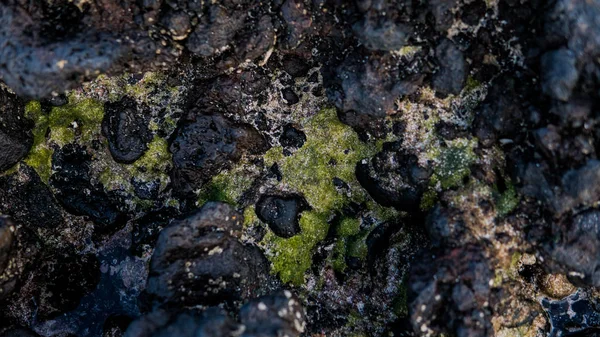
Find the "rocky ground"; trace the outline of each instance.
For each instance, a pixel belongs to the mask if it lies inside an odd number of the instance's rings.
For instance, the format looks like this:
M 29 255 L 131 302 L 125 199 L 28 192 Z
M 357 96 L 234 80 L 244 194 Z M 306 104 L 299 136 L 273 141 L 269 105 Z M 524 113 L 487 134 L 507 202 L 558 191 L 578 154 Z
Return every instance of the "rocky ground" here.
M 119 337 L 443 336 L 468 337 L 600 336 L 600 156 L 600 113 L 600 1 L 548 0 L 273 0 L 260 2 L 241 0 L 7 0 L 0 3 L 0 337 L 53 337 L 86 336 Z

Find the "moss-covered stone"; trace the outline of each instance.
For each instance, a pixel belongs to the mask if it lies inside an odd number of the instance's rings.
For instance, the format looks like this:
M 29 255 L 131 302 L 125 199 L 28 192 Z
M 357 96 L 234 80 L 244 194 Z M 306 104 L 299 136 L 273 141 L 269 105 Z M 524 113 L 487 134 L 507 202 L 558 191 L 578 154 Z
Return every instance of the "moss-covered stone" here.
M 273 265 L 272 271 L 278 274 L 282 281 L 286 283 L 291 283 L 295 285 L 300 285 L 304 283 L 304 277 L 305 271 L 311 267 L 312 261 L 313 248 L 326 237 L 328 231 L 328 227 L 327 217 L 322 213 L 314 211 L 302 212 L 299 222 L 301 230 L 301 234 L 286 239 L 275 236 L 272 232 L 268 232 L 264 240 L 269 248 L 267 255 L 271 261 Z
M 301 193 L 312 207 L 311 211 L 303 212 L 300 219 L 301 233 L 289 239 L 280 238 L 269 232 L 263 241 L 267 251 L 267 255 L 273 264 L 273 272 L 278 274 L 283 281 L 298 285 L 304 283 L 304 272 L 311 267 L 313 250 L 317 243 L 324 239 L 329 229 L 328 220 L 334 212 L 351 201 L 362 202 L 368 198 L 367 194 L 360 186 L 355 177 L 355 166 L 359 160 L 370 157 L 377 152 L 376 144 L 366 144 L 360 141 L 357 134 L 348 126 L 338 121 L 335 109 L 323 109 L 317 114 L 304 120 L 301 126 L 307 137 L 305 144 L 291 156 L 284 156 L 281 147 L 272 148 L 265 154 L 265 162 L 267 166 L 277 163 L 283 178 L 278 188 Z M 343 179 L 350 187 L 350 194 L 340 193 L 332 182 L 334 178 Z M 358 220 L 347 223 L 343 230 L 354 231 Z
M 148 145 L 148 150 L 137 160 L 131 165 L 127 166 L 131 175 L 136 177 L 141 180 L 148 181 L 158 180 L 161 184 L 161 190 L 165 188 L 170 181 L 170 178 L 168 173 L 172 165 L 172 155 L 169 150 L 169 146 L 167 140 L 156 135 Z
M 32 148 L 24 161 L 36 171 L 42 180 L 47 183 L 51 173 L 51 159 L 53 151 L 46 142 L 46 137 L 49 125 L 48 115 L 42 112 L 40 101 L 31 101 L 26 104 L 25 111 L 25 116 L 34 121 L 34 128 L 32 132 L 34 137 Z
M 104 114 L 104 108 L 102 103 L 93 99 L 74 100 L 74 96 L 69 96 L 69 103 L 63 106 L 53 107 L 48 117 L 48 126 L 50 130 L 49 140 L 61 147 L 76 140 L 82 143 L 86 143 L 98 138 L 100 134 L 100 127 Z

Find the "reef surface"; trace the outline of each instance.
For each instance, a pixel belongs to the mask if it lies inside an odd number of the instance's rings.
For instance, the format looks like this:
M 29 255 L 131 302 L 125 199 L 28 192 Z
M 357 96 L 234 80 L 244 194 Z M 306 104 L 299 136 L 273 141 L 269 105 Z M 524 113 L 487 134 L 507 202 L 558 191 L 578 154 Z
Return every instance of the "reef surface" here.
M 600 336 L 600 157 L 599 107 L 600 97 L 600 0 L 355 0 L 213 0 L 8 0 L 0 2 L 0 337 L 195 337 L 368 336 L 523 337 Z

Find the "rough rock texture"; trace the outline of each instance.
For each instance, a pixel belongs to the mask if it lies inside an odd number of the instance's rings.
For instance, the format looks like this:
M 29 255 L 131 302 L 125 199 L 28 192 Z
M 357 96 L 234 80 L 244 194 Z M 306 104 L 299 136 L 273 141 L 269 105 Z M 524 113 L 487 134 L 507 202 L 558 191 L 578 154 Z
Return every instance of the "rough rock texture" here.
M 594 336 L 598 331 L 599 168 L 600 1 L 334 0 L 213 1 L 145 0 L 6 0 L 0 8 L 0 336 L 82 337 L 161 336 L 427 336 L 488 337 Z
M 5 88 L 0 88 L 0 148 L 2 148 L 0 155 L 0 170 L 3 171 L 11 167 L 27 155 L 33 143 L 33 139 L 31 133 L 32 123 L 24 117 L 23 105 L 19 98 L 15 95 L 9 92 Z
M 199 188 L 211 178 L 222 170 L 231 167 L 231 163 L 239 160 L 245 152 L 258 153 L 264 149 L 264 141 L 256 131 L 246 125 L 235 126 L 220 114 L 212 115 L 204 115 L 197 112 L 188 118 L 189 122 L 182 123 L 178 130 L 175 140 L 171 145 L 170 149 L 173 154 L 174 169 L 172 178 L 176 189 L 180 193 L 187 193 Z
M 271 230 L 277 235 L 281 237 L 288 238 L 298 234 L 301 230 L 298 221 L 300 217 L 300 213 L 308 208 L 305 200 L 297 196 L 284 197 L 272 196 L 263 196 L 256 205 L 257 216 L 264 222 L 268 224 Z
M 109 144 L 109 148 L 115 161 L 123 163 L 131 163 L 140 158 L 147 149 L 147 145 L 151 139 L 151 134 L 148 128 L 149 117 L 148 112 L 138 112 L 137 104 L 131 98 L 125 97 L 121 101 L 105 105 L 105 113 L 102 128 L 103 135 L 107 138 Z
M 158 238 L 151 262 L 147 288 L 148 293 L 156 297 L 158 301 L 173 304 L 215 304 L 220 302 L 246 299 L 252 294 L 256 294 L 265 281 L 267 268 L 265 259 L 256 247 L 242 244 L 238 240 L 243 218 L 228 205 L 220 203 L 207 203 L 199 210 L 178 221 L 172 223 L 162 230 Z

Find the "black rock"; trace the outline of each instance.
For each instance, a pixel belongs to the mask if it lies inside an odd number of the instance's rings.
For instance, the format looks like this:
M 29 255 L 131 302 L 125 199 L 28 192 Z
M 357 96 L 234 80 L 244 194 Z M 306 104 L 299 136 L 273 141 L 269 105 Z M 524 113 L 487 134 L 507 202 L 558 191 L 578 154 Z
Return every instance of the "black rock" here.
M 435 19 L 435 27 L 437 31 L 441 33 L 445 33 L 451 26 L 454 20 L 454 15 L 453 11 L 458 4 L 459 4 L 459 0 L 429 0 L 428 2 L 429 8 Z
M 600 327 L 600 313 L 598 300 L 591 294 L 580 288 L 579 290 L 563 299 L 559 300 L 553 300 L 546 298 L 541 299 L 541 304 L 550 320 L 550 331 L 549 336 L 587 336 L 591 337 L 596 336 Z
M 282 63 L 283 69 L 290 75 L 295 78 L 300 77 L 305 77 L 310 69 L 309 65 L 302 58 L 292 55 L 287 55 L 283 58 Z
M 177 130 L 175 139 L 170 147 L 173 157 L 174 168 L 172 174 L 172 180 L 177 193 L 186 195 L 204 185 L 211 177 L 228 168 L 240 159 L 244 153 L 257 154 L 267 149 L 264 140 L 257 131 L 248 125 L 240 125 L 232 123 L 219 114 L 213 115 L 205 115 L 198 113 L 182 123 Z
M 24 164 L 21 164 L 18 171 L 12 174 L 0 177 L 0 212 L 12 216 L 16 222 L 22 224 L 28 228 L 32 229 L 40 227 L 45 228 L 55 228 L 61 226 L 64 220 L 60 206 L 54 197 L 47 185 L 43 183 L 34 169 Z
M 460 93 L 466 81 L 468 69 L 463 54 L 453 42 L 445 38 L 436 48 L 435 53 L 440 66 L 439 70 L 434 74 L 432 81 L 432 85 L 435 90 L 443 95 L 451 94 L 456 95 Z
M 127 316 L 117 315 L 119 316 L 111 316 L 104 322 L 102 337 L 122 337 L 133 319 Z
M 36 303 L 37 314 L 40 319 L 50 319 L 69 311 L 76 309 L 83 297 L 90 292 L 95 289 L 100 279 L 100 264 L 97 258 L 94 254 L 89 254 L 81 255 L 72 251 L 52 251 L 43 256 L 41 262 L 36 268 L 31 283 L 35 287 L 33 295 L 35 299 Z
M 304 311 L 301 305 L 300 300 L 289 291 L 285 290 L 255 299 L 244 305 L 240 310 L 240 319 L 245 328 L 242 337 L 294 336 L 298 336 L 304 332 L 307 323 Z
M 167 207 L 161 209 L 149 212 L 143 216 L 133 221 L 132 241 L 131 248 L 132 253 L 138 256 L 142 256 L 144 252 L 151 250 L 157 239 L 161 230 L 169 223 L 172 218 L 180 214 L 175 208 Z
M 13 328 L 1 333 L 0 332 L 0 337 L 39 337 L 39 335 L 33 331 L 29 329 L 21 328 Z
M 285 101 L 286 101 L 288 105 L 293 105 L 299 102 L 299 98 L 292 88 L 289 87 L 282 90 L 282 96 Z
M 84 215 L 90 217 L 99 232 L 109 232 L 114 230 L 125 223 L 127 216 L 118 206 L 123 204 L 116 195 L 110 195 L 105 192 L 102 185 L 94 185 L 89 172 L 92 158 L 85 147 L 73 143 L 65 146 L 53 154 L 52 167 L 55 172 L 50 178 L 50 184 L 55 190 L 55 196 L 68 212 L 77 215 Z
M 419 165 L 415 156 L 404 153 L 393 144 L 389 143 L 387 147 L 377 154 L 370 160 L 365 159 L 358 163 L 356 169 L 356 175 L 359 182 L 368 192 L 374 200 L 384 206 L 390 207 L 391 206 L 403 211 L 412 212 L 418 212 L 422 196 L 432 172 L 430 169 L 424 168 Z
M 132 323 L 124 334 L 124 337 L 169 337 L 173 336 L 182 337 L 233 337 L 236 331 L 240 330 L 240 326 L 228 317 L 225 313 L 218 309 L 214 308 L 209 308 L 206 312 L 202 313 L 194 311 L 187 311 L 179 313 L 168 312 L 163 310 L 157 310 L 140 318 Z
M 413 28 L 407 24 L 394 22 L 394 21 L 384 17 L 382 18 L 366 18 L 360 21 L 353 26 L 353 32 L 368 49 L 375 50 L 389 51 L 398 50 L 407 44 L 408 40 L 413 32 Z
M 264 284 L 268 268 L 266 260 L 258 248 L 238 242 L 243 217 L 233 210 L 231 206 L 221 203 L 209 202 L 200 209 L 179 220 L 174 221 L 160 233 L 151 261 L 147 287 L 147 292 L 159 302 L 183 305 L 208 305 L 247 298 Z
M 299 221 L 300 213 L 308 209 L 308 203 L 300 196 L 287 196 L 283 197 L 275 196 L 263 196 L 256 205 L 256 213 L 260 220 L 268 224 L 270 229 L 277 235 L 281 237 L 288 238 L 300 233 L 301 229 L 299 225 Z
M 339 117 L 342 122 L 352 127 L 359 132 L 367 131 L 378 137 L 382 136 L 386 132 L 382 121 L 386 116 L 394 113 L 396 98 L 414 93 L 422 82 L 424 76 L 416 74 L 401 78 L 398 69 L 387 62 L 393 62 L 387 58 L 369 57 L 366 62 L 358 55 L 350 55 L 335 69 L 335 73 L 331 78 L 327 78 L 329 88 L 327 92 L 330 99 L 340 111 Z
M 528 91 L 525 82 L 525 88 L 521 79 L 508 77 L 501 77 L 495 81 L 489 90 L 485 100 L 477 107 L 474 123 L 475 134 L 478 138 L 479 142 L 485 147 L 489 147 L 495 144 L 500 138 L 512 138 L 517 131 L 522 121 L 523 112 L 526 107 L 526 102 L 519 96 Z
M 213 307 L 206 309 L 203 313 L 196 310 L 172 311 L 156 310 L 139 318 L 129 325 L 124 337 L 234 337 L 274 337 L 283 336 L 298 337 L 304 330 L 306 325 L 304 312 L 299 300 L 288 291 L 284 291 L 251 300 L 240 309 L 239 318 L 241 324 L 229 317 L 223 310 Z
M 246 11 L 237 11 L 231 10 L 223 6 L 213 5 L 208 10 L 208 15 L 203 16 L 187 41 L 187 47 L 191 52 L 200 56 L 207 57 L 212 56 L 219 53 L 232 42 L 235 36 L 236 32 L 242 28 L 246 15 Z
M 542 76 L 542 89 L 545 94 L 555 99 L 562 101 L 568 101 L 572 92 L 576 85 L 579 78 L 579 73 L 576 62 L 577 62 L 575 54 L 567 49 L 563 48 L 558 50 L 548 52 L 543 55 L 541 60 Z
M 0 220 L 0 274 L 6 269 L 9 258 L 9 255 L 13 246 L 14 236 L 13 231 L 15 230 L 14 226 L 11 230 L 12 223 L 9 218 L 3 216 Z
M 102 133 L 107 138 L 111 154 L 115 161 L 122 163 L 131 163 L 140 158 L 147 149 L 147 144 L 153 138 L 148 126 L 150 116 L 148 111 L 139 111 L 137 104 L 132 98 L 125 97 L 119 101 L 106 103 L 104 108 L 105 110 L 104 118 L 102 122 Z
M 291 149 L 297 149 L 301 148 L 304 144 L 306 140 L 306 136 L 304 132 L 296 128 L 292 124 L 288 124 L 284 126 L 283 131 L 279 139 L 280 143 L 289 154 Z
M 6 297 L 14 288 L 16 281 L 14 273 L 14 267 L 9 266 L 9 261 L 14 257 L 13 250 L 16 245 L 16 239 L 14 233 L 13 233 L 16 229 L 10 218 L 4 216 L 0 218 L 0 299 Z
M 43 99 L 40 100 L 41 105 L 46 105 L 51 107 L 55 107 L 62 106 L 68 104 L 68 97 L 64 94 L 59 94 L 57 95 L 51 95 L 50 97 Z
M 559 272 L 572 275 L 571 281 L 578 285 L 600 286 L 600 275 L 597 270 L 600 266 L 600 263 L 597 258 L 600 254 L 600 212 L 595 210 L 590 210 L 574 217 L 570 220 L 568 220 L 553 226 L 554 240 L 547 242 L 544 246 L 544 251 L 550 262 L 548 265 L 553 272 Z
M 139 198 L 147 200 L 154 200 L 158 198 L 161 184 L 159 180 L 148 181 L 148 182 L 144 181 L 140 181 L 133 177 L 131 181 L 134 188 L 135 193 Z
M 494 278 L 489 263 L 483 255 L 480 247 L 468 245 L 441 253 L 424 251 L 415 259 L 409 275 L 409 308 L 411 320 L 415 333 L 420 334 L 426 331 L 436 335 L 447 333 L 460 337 L 483 336 L 493 336 L 493 330 L 491 322 L 493 306 L 489 281 Z
M 31 131 L 33 124 L 30 120 L 24 117 L 24 102 L 15 95 L 8 92 L 5 88 L 0 88 L 0 147 L 2 150 L 0 153 L 0 172 L 10 168 L 27 155 L 33 143 L 33 137 Z

